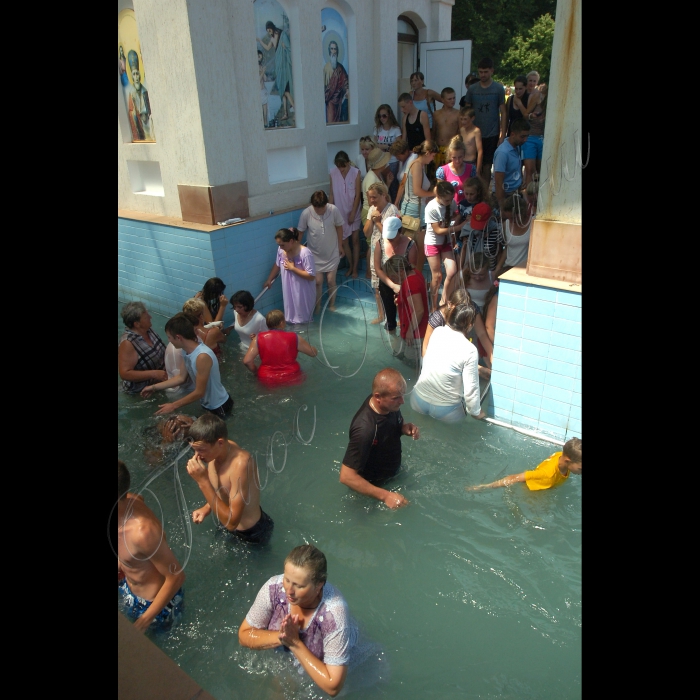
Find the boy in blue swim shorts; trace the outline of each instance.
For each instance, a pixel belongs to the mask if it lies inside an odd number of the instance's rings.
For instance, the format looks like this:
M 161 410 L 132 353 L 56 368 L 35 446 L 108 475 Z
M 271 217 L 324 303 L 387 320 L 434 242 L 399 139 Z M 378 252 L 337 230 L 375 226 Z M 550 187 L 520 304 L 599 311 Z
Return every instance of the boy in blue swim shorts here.
M 130 477 L 127 466 L 118 459 L 117 546 L 119 589 L 122 609 L 134 620 L 134 627 L 142 632 L 148 628 L 169 627 L 182 611 L 183 601 L 182 585 L 185 579 L 184 571 L 167 543 L 165 534 L 159 521 L 151 510 L 144 503 L 142 497 L 129 493 Z

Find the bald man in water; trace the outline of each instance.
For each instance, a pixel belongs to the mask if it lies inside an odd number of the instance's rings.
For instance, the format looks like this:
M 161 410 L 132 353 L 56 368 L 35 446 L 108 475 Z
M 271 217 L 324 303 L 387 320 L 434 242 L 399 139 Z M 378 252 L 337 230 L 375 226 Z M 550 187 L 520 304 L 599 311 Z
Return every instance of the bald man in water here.
M 376 498 L 393 510 L 406 505 L 410 502 L 399 493 L 382 488 L 381 484 L 398 473 L 401 466 L 401 435 L 411 436 L 415 440 L 419 439 L 419 429 L 415 424 L 404 422 L 400 409 L 406 389 L 406 383 L 400 372 L 392 368 L 384 368 L 374 377 L 371 395 L 367 398 L 353 418 L 350 428 L 350 440 L 340 469 L 340 482 L 361 494 Z

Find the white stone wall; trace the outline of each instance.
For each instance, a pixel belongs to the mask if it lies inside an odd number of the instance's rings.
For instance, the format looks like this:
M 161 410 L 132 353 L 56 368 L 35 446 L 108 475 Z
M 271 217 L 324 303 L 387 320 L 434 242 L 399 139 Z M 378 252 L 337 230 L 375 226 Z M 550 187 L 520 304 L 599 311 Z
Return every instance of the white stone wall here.
M 177 184 L 216 185 L 248 181 L 250 216 L 302 205 L 314 190 L 327 187 L 329 154 L 356 145 L 351 157 L 359 154 L 358 139 L 373 130 L 373 114 L 380 103 L 396 104 L 397 54 L 397 17 L 407 13 L 419 27 L 420 41 L 449 40 L 452 0 L 279 0 L 289 16 L 292 48 L 297 129 L 263 130 L 254 33 L 254 6 L 252 0 L 133 0 L 143 58 L 157 144 L 132 144 L 123 118 L 119 123 L 118 137 L 119 165 L 119 208 L 181 217 Z M 346 67 L 350 80 L 350 124 L 326 126 L 321 58 L 321 8 L 333 7 L 344 17 L 348 28 L 349 54 Z M 289 148 L 306 154 L 306 178 L 270 184 L 267 151 Z M 163 182 L 164 197 L 133 194 L 126 161 L 158 161 Z M 130 0 L 119 0 L 118 10 L 131 6 Z

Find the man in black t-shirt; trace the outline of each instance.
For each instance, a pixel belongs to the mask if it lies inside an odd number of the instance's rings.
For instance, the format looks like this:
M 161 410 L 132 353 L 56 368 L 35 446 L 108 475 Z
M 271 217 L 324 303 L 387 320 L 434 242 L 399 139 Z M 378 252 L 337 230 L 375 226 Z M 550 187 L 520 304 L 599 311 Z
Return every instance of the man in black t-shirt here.
M 401 465 L 401 435 L 407 435 L 419 440 L 419 428 L 414 424 L 404 422 L 400 409 L 406 389 L 406 383 L 400 372 L 392 368 L 384 368 L 373 379 L 372 393 L 365 401 L 352 420 L 349 433 L 350 439 L 340 470 L 340 482 L 361 494 L 373 497 L 383 502 L 390 508 L 395 509 L 409 503 L 401 494 L 382 488 L 379 484 L 396 475 Z

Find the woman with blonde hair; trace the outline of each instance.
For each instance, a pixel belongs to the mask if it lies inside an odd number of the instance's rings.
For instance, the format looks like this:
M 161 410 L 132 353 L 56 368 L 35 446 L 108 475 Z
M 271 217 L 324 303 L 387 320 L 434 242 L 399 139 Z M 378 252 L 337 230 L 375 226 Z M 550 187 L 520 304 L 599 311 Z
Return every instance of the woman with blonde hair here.
M 454 196 L 454 204 L 458 205 L 465 199 L 464 190 L 466 184 L 469 179 L 476 176 L 476 168 L 474 164 L 468 164 L 465 162 L 466 150 L 466 146 L 460 135 L 456 135 L 450 142 L 447 149 L 447 153 L 449 162 L 439 167 L 436 172 L 436 179 L 452 183 L 455 191 Z
M 218 325 L 212 325 L 206 328 L 204 318 L 206 311 L 206 304 L 202 299 L 196 298 L 191 298 L 184 303 L 182 310 L 192 322 L 197 337 L 214 352 L 219 362 L 223 360 L 223 354 L 219 344 L 226 342 L 226 337 Z
M 374 249 L 379 242 L 383 234 L 384 221 L 389 217 L 400 217 L 400 213 L 397 207 L 388 200 L 388 188 L 381 182 L 377 182 L 370 185 L 367 192 L 370 208 L 364 228 L 364 234 L 369 239 L 368 261 L 368 269 L 371 274 L 371 285 L 374 290 L 378 311 L 377 318 L 370 323 L 375 324 L 384 321 L 384 315 L 379 288 L 379 278 L 376 271 L 375 264 Z
M 373 149 L 378 148 L 378 145 L 372 135 L 365 135 L 359 139 L 360 157 L 357 166 L 360 171 L 361 177 L 364 178 L 370 169 L 367 162 L 367 158 L 369 154 Z

